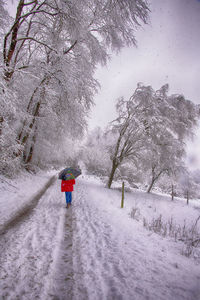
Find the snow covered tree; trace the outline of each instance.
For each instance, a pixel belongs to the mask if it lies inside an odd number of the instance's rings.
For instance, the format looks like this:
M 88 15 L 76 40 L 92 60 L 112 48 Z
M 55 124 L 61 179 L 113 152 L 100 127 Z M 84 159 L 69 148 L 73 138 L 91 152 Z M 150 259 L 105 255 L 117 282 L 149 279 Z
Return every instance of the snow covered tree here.
M 192 135 L 193 129 L 197 123 L 199 116 L 199 110 L 198 106 L 187 100 L 181 95 L 177 95 L 167 96 L 168 85 L 163 86 L 160 90 L 156 91 L 150 86 L 145 86 L 139 84 L 134 93 L 128 101 L 119 100 L 117 107 L 119 117 L 111 124 L 111 130 L 116 132 L 116 140 L 111 149 L 112 168 L 109 176 L 108 187 L 110 188 L 116 169 L 127 160 L 136 164 L 146 172 L 149 172 L 150 178 L 148 192 L 150 192 L 153 186 L 160 176 L 165 173 L 172 174 L 176 168 L 180 168 L 185 151 L 185 139 Z
M 146 131 L 147 142 L 146 153 L 142 160 L 144 168 L 149 168 L 151 175 L 151 179 L 149 185 L 148 191 L 149 193 L 155 183 L 163 173 L 173 174 L 184 165 L 183 160 L 185 153 L 185 143 L 186 139 L 192 136 L 194 128 L 198 121 L 199 115 L 199 110 L 197 105 L 186 99 L 181 95 L 175 95 L 167 96 L 168 86 L 166 85 L 156 92 L 152 91 L 152 104 L 148 104 L 147 99 L 143 104 L 146 108 L 145 121 L 148 126 L 148 131 Z M 142 88 L 146 90 L 146 87 Z
M 114 143 L 110 146 L 109 150 L 110 154 L 110 158 L 112 162 L 112 167 L 110 172 L 109 179 L 107 184 L 108 188 L 110 188 L 116 171 L 119 166 L 123 163 L 127 161 L 132 162 L 136 164 L 140 156 L 140 152 L 144 145 L 144 138 L 143 140 L 144 132 L 144 125 L 140 117 L 141 115 L 139 106 L 135 106 L 133 102 L 133 97 L 131 97 L 129 101 L 126 101 L 122 98 L 118 100 L 116 107 L 118 114 L 118 118 L 112 122 L 107 134 L 112 133 L 115 138 Z
M 36 144 L 38 153 L 40 152 L 38 138 L 43 135 L 41 140 L 45 141 L 47 133 L 44 123 L 49 121 L 52 117 L 54 124 L 61 124 L 51 129 L 57 131 L 59 127 L 66 126 L 82 132 L 86 125 L 85 119 L 92 102 L 93 96 L 99 85 L 93 77 L 97 63 L 105 64 L 109 56 L 108 50 L 118 51 L 125 45 L 135 45 L 135 29 L 142 23 L 147 21 L 148 11 L 146 0 L 126 0 L 115 1 L 107 0 L 99 1 L 93 0 L 89 1 L 77 0 L 73 1 L 59 0 L 18 0 L 16 16 L 4 37 L 2 48 L 2 54 L 3 72 L 1 78 L 2 85 L 9 89 L 11 94 L 15 93 L 16 97 L 12 98 L 11 104 L 19 118 L 13 122 L 9 122 L 2 110 L 2 130 L 6 136 L 6 124 L 15 128 L 16 135 L 15 139 L 17 145 L 13 151 L 15 157 L 20 156 L 25 164 L 30 163 L 33 159 Z M 60 104 L 65 107 L 65 109 L 60 109 Z M 73 135 L 69 130 L 68 135 Z

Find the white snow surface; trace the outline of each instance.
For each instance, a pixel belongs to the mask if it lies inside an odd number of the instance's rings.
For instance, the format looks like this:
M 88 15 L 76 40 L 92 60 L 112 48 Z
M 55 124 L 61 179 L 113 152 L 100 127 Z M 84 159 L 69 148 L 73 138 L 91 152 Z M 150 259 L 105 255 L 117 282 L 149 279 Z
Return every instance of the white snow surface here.
M 143 217 L 150 221 L 161 214 L 166 221 L 172 218 L 176 224 L 182 224 L 192 225 L 200 214 L 200 205 L 199 201 L 191 201 L 188 207 L 185 200 L 176 198 L 173 203 L 168 195 L 149 194 L 136 190 L 125 193 L 124 209 L 120 208 L 121 194 L 119 190 L 115 189 L 108 190 L 99 179 L 92 176 L 82 175 L 76 181 L 73 194 L 72 207 L 66 210 L 64 193 L 60 193 L 60 181 L 58 180 L 49 187 L 36 206 L 30 211 L 20 217 L 4 232 L 0 236 L 0 299 L 19 300 L 51 299 L 56 300 L 74 299 L 79 300 L 94 299 L 153 300 L 200 300 L 200 265 L 198 260 L 193 258 L 182 255 L 183 242 L 176 241 L 171 237 L 163 237 L 143 227 Z M 24 187 L 22 177 L 12 183 L 17 189 L 1 181 L 0 211 L 1 224 L 12 219 L 14 211 L 18 210 L 34 198 L 37 189 L 41 189 L 55 172 L 47 174 L 42 173 L 36 176 L 30 176 L 26 178 Z M 137 208 L 138 215 L 134 219 L 130 217 L 132 208 Z

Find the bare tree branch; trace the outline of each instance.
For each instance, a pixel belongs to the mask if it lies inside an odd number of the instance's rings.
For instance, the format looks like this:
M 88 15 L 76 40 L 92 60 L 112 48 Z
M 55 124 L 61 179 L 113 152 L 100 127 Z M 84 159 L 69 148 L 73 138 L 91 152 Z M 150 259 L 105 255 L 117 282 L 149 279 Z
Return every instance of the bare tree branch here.
M 39 41 L 34 38 L 30 37 L 24 37 L 17 39 L 17 41 L 26 40 L 31 40 L 35 41 L 35 42 L 40 44 L 48 48 L 52 51 L 56 52 L 57 54 L 57 51 L 49 46 L 43 42 Z
M 74 48 L 78 41 L 76 40 L 68 49 L 63 51 L 64 54 L 67 54 Z
M 28 3 L 24 3 L 24 6 L 27 6 L 35 3 L 36 4 L 37 4 L 37 0 L 34 0 Z
M 19 19 L 23 19 L 33 14 L 42 13 L 52 16 L 55 16 L 59 14 L 57 13 L 51 13 L 44 10 L 35 10 L 30 12 L 29 12 L 21 16 Z

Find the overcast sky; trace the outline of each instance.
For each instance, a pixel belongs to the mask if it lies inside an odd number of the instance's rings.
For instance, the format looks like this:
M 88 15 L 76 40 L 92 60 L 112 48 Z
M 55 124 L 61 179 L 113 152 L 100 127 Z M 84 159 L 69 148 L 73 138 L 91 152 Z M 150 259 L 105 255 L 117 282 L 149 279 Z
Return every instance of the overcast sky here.
M 112 54 L 112 58 L 106 67 L 99 67 L 96 73 L 96 77 L 99 81 L 101 85 L 101 89 L 95 99 L 96 106 L 91 111 L 91 118 L 89 121 L 89 129 L 99 126 L 103 127 L 115 118 L 115 104 L 118 97 L 123 96 L 127 99 L 131 96 L 135 89 L 138 82 L 142 82 L 146 85 L 151 85 L 154 89 L 158 89 L 168 82 L 170 87 L 169 94 L 178 93 L 182 94 L 188 99 L 196 103 L 200 104 L 200 0 L 149 0 L 151 12 L 149 24 L 144 26 L 136 34 L 138 45 L 137 49 L 133 47 L 124 49 L 117 55 Z M 195 167 L 200 165 L 200 134 L 198 134 L 193 144 L 189 143 L 190 159 Z
M 200 1 L 196 0 L 151 0 L 151 9 L 149 25 L 146 25 L 136 33 L 138 44 L 138 48 L 127 48 L 122 50 L 120 54 L 116 55 L 112 54 L 112 58 L 107 67 L 99 68 L 95 74 L 101 85 L 101 89 L 99 93 L 95 98 L 96 107 L 92 111 L 91 115 L 90 128 L 97 125 L 104 126 L 114 117 L 114 104 L 117 97 L 122 96 L 129 98 L 134 91 L 138 82 L 143 82 L 144 84 L 151 85 L 155 89 L 159 89 L 164 83 L 169 83 L 170 87 L 169 93 L 182 93 L 188 99 L 200 104 L 200 85 L 199 81 L 200 71 Z

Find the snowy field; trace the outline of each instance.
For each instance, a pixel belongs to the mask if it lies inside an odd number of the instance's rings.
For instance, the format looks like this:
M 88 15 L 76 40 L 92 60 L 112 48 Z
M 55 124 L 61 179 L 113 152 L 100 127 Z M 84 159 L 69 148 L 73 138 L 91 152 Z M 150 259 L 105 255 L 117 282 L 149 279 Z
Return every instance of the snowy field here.
M 27 207 L 37 197 L 38 192 L 47 188 L 46 184 L 56 173 L 52 173 L 26 177 L 12 182 L 13 186 L 8 185 L 5 181 L 1 181 L 0 214 L 2 228 L 12 220 L 11 225 L 0 234 L 0 299 L 18 300 L 53 299 L 66 300 L 70 299 L 81 300 L 91 299 L 156 300 L 200 300 L 200 268 L 199 259 L 181 254 L 185 244 L 169 236 L 164 237 L 147 229 L 143 225 L 144 219 L 148 222 L 162 215 L 163 221 L 173 220 L 174 224 L 182 226 L 192 226 L 200 214 L 200 203 L 192 200 L 188 207 L 185 200 L 177 199 L 173 202 L 167 195 L 149 194 L 136 190 L 125 193 L 125 204 L 123 209 L 120 208 L 121 194 L 117 189 L 107 190 L 98 178 L 84 175 L 77 179 L 73 196 L 73 204 L 70 210 L 66 210 L 64 194 L 60 192 L 60 181 L 56 179 L 35 204 L 35 206 L 23 213 L 23 207 Z

